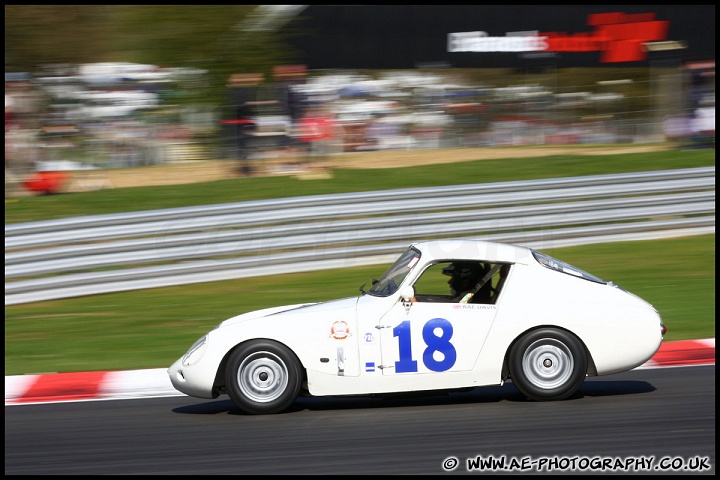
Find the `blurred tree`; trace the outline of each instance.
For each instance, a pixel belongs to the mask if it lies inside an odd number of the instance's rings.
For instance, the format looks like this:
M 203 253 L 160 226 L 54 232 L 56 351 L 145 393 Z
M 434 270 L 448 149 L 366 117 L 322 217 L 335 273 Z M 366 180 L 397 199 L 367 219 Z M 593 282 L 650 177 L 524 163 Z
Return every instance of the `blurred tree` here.
M 207 71 L 209 80 L 208 100 L 214 103 L 220 100 L 229 76 L 234 73 L 264 72 L 268 79 L 273 66 L 293 61 L 294 54 L 283 42 L 280 32 L 271 30 L 249 30 L 247 20 L 257 14 L 256 5 L 183 5 L 173 6 L 151 5 L 115 6 L 114 26 L 115 32 L 113 48 L 121 57 L 130 61 L 166 66 L 199 68 Z
M 111 19 L 112 6 L 69 5 L 5 5 L 5 72 L 35 72 L 39 65 L 68 63 L 73 64 L 106 61 L 110 60 L 110 38 L 107 34 Z
M 153 64 L 158 66 L 199 68 L 208 71 L 208 100 L 214 103 L 219 100 L 228 78 L 232 73 L 261 72 L 269 76 L 273 66 L 294 62 L 295 55 L 282 40 L 293 32 L 270 28 L 250 28 L 252 18 L 265 14 L 254 5 L 107 5 L 101 6 L 79 5 L 5 5 L 5 70 L 35 72 L 39 65 L 63 63 L 73 64 L 112 61 L 122 61 Z

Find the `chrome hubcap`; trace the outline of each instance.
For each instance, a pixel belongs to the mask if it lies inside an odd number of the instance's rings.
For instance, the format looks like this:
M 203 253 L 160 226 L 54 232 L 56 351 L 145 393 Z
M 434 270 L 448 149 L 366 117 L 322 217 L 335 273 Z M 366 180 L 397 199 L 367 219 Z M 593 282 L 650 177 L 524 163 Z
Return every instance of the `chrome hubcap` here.
M 546 390 L 557 388 L 565 384 L 572 374 L 574 362 L 571 352 L 565 344 L 555 339 L 541 339 L 536 341 L 527 348 L 523 357 L 522 364 L 523 371 L 530 382 L 537 387 Z
M 281 396 L 288 386 L 288 374 L 287 367 L 278 356 L 270 352 L 255 352 L 244 359 L 237 370 L 237 383 L 242 394 L 252 401 L 263 403 L 270 402 Z

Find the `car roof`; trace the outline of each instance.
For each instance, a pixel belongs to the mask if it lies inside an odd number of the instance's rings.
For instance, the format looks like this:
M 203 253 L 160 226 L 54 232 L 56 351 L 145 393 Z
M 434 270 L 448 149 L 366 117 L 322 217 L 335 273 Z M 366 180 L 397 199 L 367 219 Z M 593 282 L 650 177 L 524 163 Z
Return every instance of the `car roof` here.
M 532 250 L 526 247 L 509 244 L 469 239 L 443 239 L 417 242 L 410 245 L 421 252 L 424 260 L 483 260 L 495 262 L 502 262 L 528 264 L 532 258 Z

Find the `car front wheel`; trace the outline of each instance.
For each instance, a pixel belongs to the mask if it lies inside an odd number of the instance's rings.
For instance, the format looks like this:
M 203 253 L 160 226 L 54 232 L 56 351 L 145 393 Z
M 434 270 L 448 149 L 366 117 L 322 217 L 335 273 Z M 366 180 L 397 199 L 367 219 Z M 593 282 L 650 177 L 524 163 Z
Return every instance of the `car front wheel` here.
M 300 364 L 295 355 L 282 345 L 269 341 L 253 341 L 241 346 L 234 351 L 229 358 L 225 374 L 226 385 L 229 396 L 240 409 L 251 414 L 264 414 L 277 413 L 286 409 L 294 402 L 298 395 L 302 384 L 302 370 Z
M 566 398 L 576 392 L 584 380 L 587 372 L 587 358 L 583 347 L 578 339 L 573 335 L 564 331 L 553 329 L 542 329 L 530 332 L 519 339 L 511 350 L 509 360 L 510 375 L 513 383 L 523 395 L 531 399 L 539 401 L 559 400 Z

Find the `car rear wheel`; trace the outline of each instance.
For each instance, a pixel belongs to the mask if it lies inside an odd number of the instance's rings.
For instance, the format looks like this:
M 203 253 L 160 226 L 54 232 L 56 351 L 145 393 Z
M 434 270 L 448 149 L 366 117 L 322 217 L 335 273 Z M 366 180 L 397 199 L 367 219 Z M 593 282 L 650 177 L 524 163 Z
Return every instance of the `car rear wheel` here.
M 587 357 L 584 349 L 579 340 L 573 335 L 564 331 L 553 329 L 543 329 L 530 332 L 520 338 L 512 348 L 509 359 L 509 368 L 512 381 L 521 393 L 531 399 L 539 401 L 559 400 L 566 398 L 576 392 L 584 380 L 587 372 Z
M 234 403 L 242 410 L 251 414 L 262 414 L 277 413 L 286 409 L 294 402 L 298 395 L 302 384 L 302 370 L 299 362 L 293 353 L 283 346 L 275 342 L 267 341 L 253 341 L 239 347 L 231 355 L 228 361 L 225 375 L 227 391 Z

